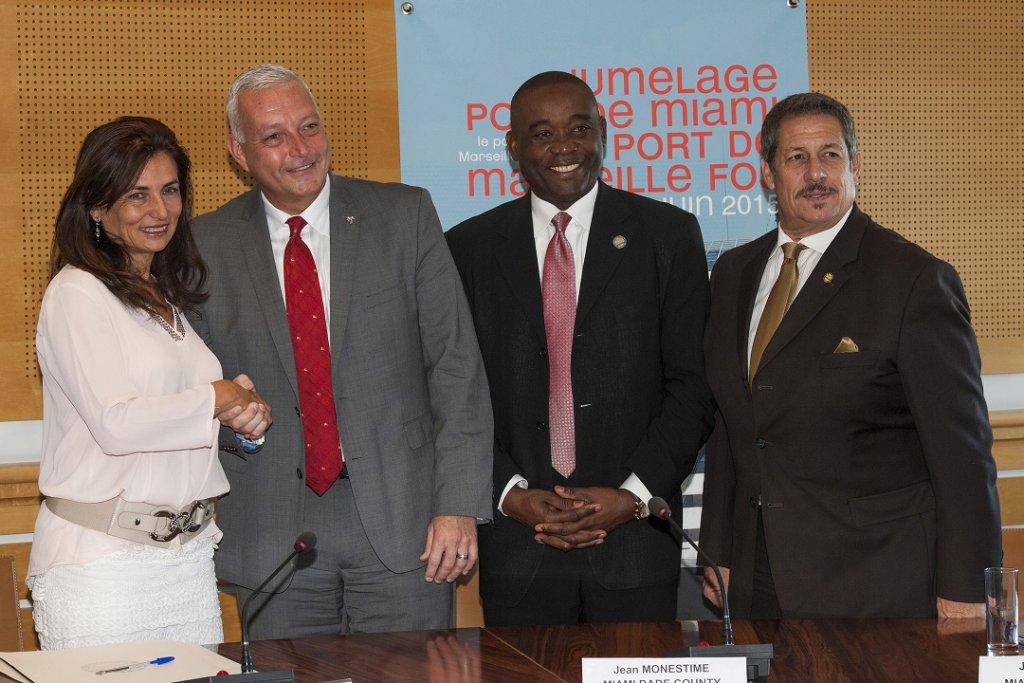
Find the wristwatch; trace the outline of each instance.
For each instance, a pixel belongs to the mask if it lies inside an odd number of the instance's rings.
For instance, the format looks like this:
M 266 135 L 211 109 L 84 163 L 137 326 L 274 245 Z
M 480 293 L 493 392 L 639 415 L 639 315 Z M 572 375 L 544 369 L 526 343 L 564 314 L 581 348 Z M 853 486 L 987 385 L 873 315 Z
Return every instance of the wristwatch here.
M 635 505 L 634 512 L 635 519 L 640 520 L 648 517 L 650 513 L 647 504 L 634 494 Z

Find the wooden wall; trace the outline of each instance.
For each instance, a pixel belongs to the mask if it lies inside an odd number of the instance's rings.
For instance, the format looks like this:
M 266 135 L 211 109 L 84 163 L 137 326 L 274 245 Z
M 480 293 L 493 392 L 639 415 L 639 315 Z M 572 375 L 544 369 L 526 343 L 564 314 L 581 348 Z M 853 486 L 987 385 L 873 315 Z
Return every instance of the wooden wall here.
M 1024 169 L 1024 132 L 1020 124 L 1024 95 L 1024 4 L 1017 0 L 918 0 L 899 2 L 876 0 L 810 0 L 807 4 L 810 83 L 813 89 L 827 92 L 847 103 L 856 119 L 864 161 L 858 202 L 871 216 L 955 265 L 964 281 L 982 348 L 985 373 L 1024 372 L 1024 233 L 1019 205 Z
M 41 416 L 41 397 L 33 343 L 37 308 L 45 283 L 53 219 L 82 137 L 96 125 L 128 112 L 156 116 L 174 127 L 193 157 L 197 212 L 210 210 L 246 187 L 247 179 L 230 164 L 225 148 L 224 94 L 232 78 L 245 67 L 265 60 L 287 64 L 304 76 L 318 97 L 333 144 L 335 172 L 381 180 L 399 179 L 393 3 L 376 0 L 163 0 L 159 2 L 92 0 L 0 0 L 0 113 L 0 287 L 0 420 L 36 420 Z M 1024 372 L 1024 241 L 1018 204 L 1024 173 L 1024 132 L 1020 124 L 1024 93 L 1024 4 L 1017 0 L 810 0 L 807 5 L 810 84 L 847 102 L 857 119 L 864 160 L 859 204 L 875 218 L 955 264 L 965 281 L 987 373 Z M 24 577 L 31 529 L 38 503 L 37 465 L 0 466 L 0 537 L 8 535 L 2 553 L 16 555 L 20 575 Z M 992 414 L 1000 470 L 1024 470 L 1024 410 Z M 1024 478 L 1000 478 L 1004 523 L 1024 524 Z M 494 10 L 515 12 L 512 4 Z
M 41 396 L 34 347 L 36 313 L 46 283 L 52 227 L 60 199 L 70 179 L 77 151 L 87 131 L 120 115 L 135 114 L 158 117 L 173 128 L 193 158 L 196 213 L 209 211 L 246 188 L 248 179 L 231 163 L 226 148 L 225 96 L 232 79 L 250 65 L 270 61 L 283 64 L 302 74 L 317 96 L 331 139 L 336 173 L 385 180 L 399 180 L 394 22 L 390 3 L 367 0 L 250 1 L 246 0 L 162 0 L 158 2 L 113 2 L 106 0 L 49 0 L 32 2 L 0 1 L 0 97 L 8 105 L 0 109 L 0 172 L 6 190 L 0 194 L 0 291 L 5 292 L 0 319 L 0 420 L 29 420 L 41 417 Z
M 33 342 L 37 307 L 45 285 L 53 219 L 82 138 L 93 126 L 129 112 L 160 117 L 175 129 L 193 157 L 197 212 L 209 211 L 246 187 L 246 180 L 230 162 L 225 149 L 224 97 L 231 80 L 241 69 L 263 60 L 283 63 L 303 74 L 318 97 L 332 139 L 336 172 L 384 180 L 399 179 L 394 21 L 391 2 L 364 0 L 250 1 L 244 0 L 166 0 L 159 2 L 110 2 L 106 0 L 0 0 L 0 96 L 8 105 L 0 110 L 0 174 L 6 190 L 0 194 L 0 286 L 5 293 L 0 315 L 0 420 L 39 419 L 41 400 Z M 1018 203 L 1024 168 L 1024 138 L 1019 121 L 1024 97 L 1024 4 L 1016 0 L 911 0 L 812 0 L 807 5 L 810 84 L 847 102 L 857 119 L 865 161 L 859 202 L 872 216 L 955 264 L 965 281 L 988 372 L 1024 371 L 1024 248 Z

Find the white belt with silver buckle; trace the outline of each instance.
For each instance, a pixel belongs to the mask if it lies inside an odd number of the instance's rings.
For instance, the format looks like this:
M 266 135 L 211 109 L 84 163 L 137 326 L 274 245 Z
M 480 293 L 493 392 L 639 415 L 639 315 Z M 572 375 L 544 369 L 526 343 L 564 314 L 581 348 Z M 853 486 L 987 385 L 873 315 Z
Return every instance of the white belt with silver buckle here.
M 122 539 L 157 547 L 167 547 L 167 543 L 180 535 L 180 542 L 185 543 L 194 538 L 209 524 L 214 515 L 216 499 L 212 498 L 196 501 L 180 509 L 173 507 L 126 501 L 119 497 L 96 503 L 84 503 L 61 498 L 47 497 L 45 503 L 52 513 L 68 521 Z

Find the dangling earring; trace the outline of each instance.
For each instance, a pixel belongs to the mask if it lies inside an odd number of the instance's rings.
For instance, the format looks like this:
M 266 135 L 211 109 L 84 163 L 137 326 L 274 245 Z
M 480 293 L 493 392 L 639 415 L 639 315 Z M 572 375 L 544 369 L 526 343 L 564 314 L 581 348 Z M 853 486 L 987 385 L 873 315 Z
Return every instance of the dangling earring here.
M 99 243 L 101 239 L 101 232 L 102 225 L 101 221 L 95 218 L 92 218 L 92 221 L 94 229 L 94 234 L 96 243 Z

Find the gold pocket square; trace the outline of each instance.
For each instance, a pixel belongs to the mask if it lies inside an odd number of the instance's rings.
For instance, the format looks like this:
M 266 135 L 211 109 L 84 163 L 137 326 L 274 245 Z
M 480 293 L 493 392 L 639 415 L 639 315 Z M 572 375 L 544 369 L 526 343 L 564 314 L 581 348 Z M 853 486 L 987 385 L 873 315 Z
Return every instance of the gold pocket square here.
M 859 352 L 859 347 L 850 337 L 844 336 L 839 343 L 833 352 L 834 354 L 847 353 L 854 353 Z

